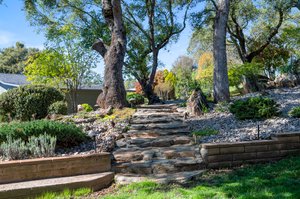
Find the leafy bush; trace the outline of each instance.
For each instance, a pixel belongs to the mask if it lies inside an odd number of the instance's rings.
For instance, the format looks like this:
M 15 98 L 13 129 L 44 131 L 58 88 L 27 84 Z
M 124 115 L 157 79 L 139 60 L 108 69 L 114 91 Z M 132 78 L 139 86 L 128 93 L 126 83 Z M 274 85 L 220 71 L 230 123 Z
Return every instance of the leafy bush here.
M 55 88 L 37 85 L 24 85 L 26 86 L 21 86 L 17 88 L 12 89 L 0 95 L 0 115 L 4 116 L 8 116 L 14 119 L 18 119 L 23 121 L 30 120 L 33 118 L 40 119 L 46 117 L 48 113 L 48 107 L 55 102 L 58 101 L 64 100 L 64 95 L 59 91 Z
M 278 108 L 278 104 L 273 100 L 268 98 L 258 97 L 254 97 L 244 100 L 238 100 L 231 104 L 229 108 L 230 112 L 234 114 L 237 118 L 241 120 L 248 119 L 264 119 L 279 115 Z
M 34 157 L 46 157 L 53 156 L 55 151 L 56 141 L 56 137 L 52 137 L 46 134 L 36 137 L 34 136 L 30 137 L 28 142 L 27 143 L 24 141 L 20 139 L 13 140 L 11 136 L 9 134 L 7 137 L 7 141 L 2 143 L 0 146 L 0 155 L 1 155 L 5 158 L 11 160 L 15 160 L 28 158 L 29 156 Z
M 93 109 L 89 104 L 83 103 L 85 104 L 81 104 L 82 107 L 85 112 L 89 112 L 93 111 Z
M 67 108 L 67 103 L 64 101 L 59 101 L 55 102 L 49 106 L 48 111 L 49 114 L 58 114 L 65 115 L 67 114 L 68 106 Z
M 130 93 L 128 94 L 127 95 L 127 100 L 130 104 L 134 106 L 136 105 L 143 104 L 145 102 L 144 97 L 140 94 L 134 93 Z
M 291 117 L 300 118 L 300 106 L 298 106 L 293 108 L 291 109 L 293 110 L 289 111 L 289 114 Z
M 18 123 L 2 124 L 0 127 L 0 143 L 7 141 L 7 136 L 11 136 L 13 140 L 14 139 L 20 139 L 27 142 L 32 135 L 37 137 L 46 133 L 46 134 L 57 138 L 57 147 L 63 148 L 66 147 L 72 147 L 77 145 L 87 140 L 88 138 L 85 133 L 83 133 L 81 129 L 77 127 L 73 124 L 68 124 L 59 122 L 44 120 L 35 120 L 37 121 L 23 122 Z

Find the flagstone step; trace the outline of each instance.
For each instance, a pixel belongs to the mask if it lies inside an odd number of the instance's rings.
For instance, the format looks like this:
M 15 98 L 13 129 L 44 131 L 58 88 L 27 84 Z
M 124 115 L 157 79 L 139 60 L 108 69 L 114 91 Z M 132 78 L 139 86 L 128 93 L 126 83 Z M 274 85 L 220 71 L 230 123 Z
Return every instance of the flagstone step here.
M 169 174 L 165 174 L 147 175 L 127 174 L 119 174 L 115 175 L 115 182 L 118 184 L 128 184 L 136 182 L 149 181 L 153 181 L 157 183 L 166 184 L 186 184 L 201 177 L 205 170 L 198 170 L 194 171 L 190 171 L 180 172 Z
M 191 171 L 203 169 L 205 168 L 205 165 L 201 159 L 197 159 L 189 157 L 183 157 L 185 158 L 167 159 L 160 159 L 144 161 L 136 161 L 120 163 L 116 163 L 113 167 L 116 173 L 128 173 L 144 175 L 159 174 L 165 174 L 181 172 L 187 171 Z
M 183 122 L 173 122 L 171 123 L 156 123 L 140 124 L 135 124 L 130 126 L 130 129 L 133 130 L 145 130 L 158 129 L 156 130 L 163 129 L 169 129 L 188 128 L 188 125 Z

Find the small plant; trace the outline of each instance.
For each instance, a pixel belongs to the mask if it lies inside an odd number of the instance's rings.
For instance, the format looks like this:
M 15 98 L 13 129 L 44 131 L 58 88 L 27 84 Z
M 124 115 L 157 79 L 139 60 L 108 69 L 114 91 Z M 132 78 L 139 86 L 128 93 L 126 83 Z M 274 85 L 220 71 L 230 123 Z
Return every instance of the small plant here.
M 7 142 L 2 143 L 0 146 L 0 153 L 5 159 L 14 160 L 23 159 L 27 157 L 28 153 L 28 149 L 25 143 L 25 142 L 20 139 L 13 140 L 11 136 L 7 136 Z
M 48 110 L 48 114 L 56 114 L 67 115 L 67 109 L 68 111 L 67 104 L 65 101 L 57 101 L 59 102 L 55 102 L 49 106 Z
M 81 104 L 82 107 L 85 112 L 89 112 L 93 111 L 93 109 L 90 105 L 85 103 L 86 104 Z
M 52 137 L 48 135 L 46 133 L 42 135 L 41 135 L 38 137 L 33 136 L 29 138 L 27 145 L 30 152 L 34 157 L 49 157 L 54 155 L 55 153 L 56 141 L 57 141 L 56 137 Z
M 192 132 L 193 138 L 194 136 L 195 143 L 198 143 L 198 140 L 202 137 L 204 136 L 215 135 L 219 133 L 220 132 L 214 129 L 208 128 L 206 128 L 198 131 L 196 131 Z
M 254 97 L 244 100 L 238 100 L 231 104 L 229 108 L 230 112 L 234 114 L 237 118 L 241 120 L 250 119 L 264 119 L 279 115 L 278 106 L 278 104 L 273 100 L 268 98 L 258 97 Z
M 293 108 L 289 111 L 289 115 L 292 117 L 296 118 L 300 118 L 300 106 L 298 106 Z
M 131 93 L 127 94 L 127 100 L 133 107 L 140 104 L 144 104 L 145 100 L 143 96 L 140 94 L 134 93 Z

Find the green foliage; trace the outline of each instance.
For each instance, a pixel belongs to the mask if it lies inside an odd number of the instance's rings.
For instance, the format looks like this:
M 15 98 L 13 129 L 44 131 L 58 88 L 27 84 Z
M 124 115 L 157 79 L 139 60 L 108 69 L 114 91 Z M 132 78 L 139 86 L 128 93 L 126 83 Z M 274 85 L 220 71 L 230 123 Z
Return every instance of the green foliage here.
M 52 121 L 44 120 L 35 120 L 37 121 L 23 122 L 15 122 L 7 124 L 1 124 L 0 133 L 0 143 L 7 141 L 7 136 L 11 136 L 12 140 L 20 139 L 24 141 L 28 141 L 31 136 L 39 137 L 38 136 L 46 134 L 53 137 L 56 137 L 57 141 L 57 147 L 62 148 L 71 147 L 76 146 L 85 141 L 89 139 L 87 136 L 81 129 L 77 127 L 73 124 L 69 124 Z
M 93 111 L 93 109 L 89 104 L 83 103 L 85 104 L 81 104 L 82 107 L 85 112 L 89 112 Z
M 264 119 L 279 115 L 278 106 L 278 104 L 273 100 L 268 98 L 258 97 L 254 97 L 244 100 L 238 100 L 231 104 L 229 109 L 237 118 L 241 120 L 250 119 Z
M 28 57 L 38 52 L 39 50 L 35 48 L 26 48 L 25 45 L 19 42 L 16 42 L 16 44 L 14 47 L 10 47 L 2 49 L 0 49 L 0 73 L 14 73 L 19 74 L 23 73 L 24 67 L 25 67 L 25 63 Z
M 116 192 L 104 196 L 103 199 L 158 199 L 163 198 L 167 199 L 172 198 L 181 199 L 185 199 L 189 198 L 194 199 L 233 199 L 231 198 L 239 199 L 270 198 L 279 199 L 284 198 L 289 199 L 300 198 L 300 193 L 299 189 L 300 183 L 299 179 L 300 167 L 300 157 L 293 157 L 270 164 L 262 164 L 251 166 L 246 166 L 229 171 L 221 171 L 204 173 L 200 180 L 194 180 L 191 186 L 169 185 L 159 184 L 152 182 L 133 183 L 129 185 L 120 187 Z
M 176 75 L 175 88 L 175 94 L 177 98 L 187 100 L 190 95 L 193 89 L 194 80 L 193 76 L 193 59 L 192 59 L 189 57 L 183 56 L 179 56 L 181 57 L 178 57 L 174 64 L 171 71 Z
M 21 86 L 17 88 L 12 89 L 0 95 L 0 115 L 4 116 L 8 116 L 14 119 L 23 120 L 40 119 L 46 117 L 48 113 L 48 109 L 50 105 L 57 101 L 64 100 L 64 96 L 61 92 L 54 88 L 45 86 L 37 85 L 24 85 L 26 86 Z
M 42 134 L 37 137 L 33 136 L 28 139 L 27 145 L 28 149 L 33 157 L 49 157 L 54 155 L 55 153 L 56 144 L 57 140 L 56 137 L 53 137 L 45 133 L 43 134 Z
M 12 139 L 12 137 L 11 136 L 7 136 L 6 140 L 8 141 L 1 143 L 0 148 L 0 155 L 4 157 L 6 159 L 12 160 L 23 159 L 27 157 L 28 152 L 28 148 L 25 143 L 25 142 L 20 139 Z
M 193 135 L 198 136 L 204 136 L 215 135 L 219 133 L 217 130 L 209 128 L 206 128 L 199 131 L 196 131 L 192 132 Z
M 49 106 L 48 110 L 48 114 L 56 114 L 67 115 L 67 109 L 68 111 L 67 103 L 64 101 L 58 101 L 56 102 L 55 102 Z
M 145 100 L 143 96 L 141 94 L 133 93 L 128 93 L 127 96 L 127 100 L 131 105 L 136 106 L 134 105 L 144 104 Z
M 217 104 L 216 105 L 215 110 L 218 112 L 229 112 L 229 103 L 227 102 L 221 102 Z
M 292 108 L 289 112 L 289 114 L 291 117 L 300 118 L 300 106 L 299 106 Z
M 24 159 L 30 157 L 46 157 L 53 156 L 55 151 L 56 143 L 56 137 L 52 137 L 46 134 L 42 134 L 37 137 L 33 136 L 29 138 L 27 142 L 26 142 L 21 139 L 12 139 L 11 135 L 7 135 L 6 142 L 1 143 L 0 148 L 0 155 L 1 155 L 6 159 L 13 160 Z

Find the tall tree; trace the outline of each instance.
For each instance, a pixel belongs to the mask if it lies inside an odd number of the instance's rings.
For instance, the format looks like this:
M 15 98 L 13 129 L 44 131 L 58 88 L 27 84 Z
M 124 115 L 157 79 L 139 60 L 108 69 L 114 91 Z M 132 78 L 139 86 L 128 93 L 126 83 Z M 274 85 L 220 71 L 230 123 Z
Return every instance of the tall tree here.
M 176 40 L 181 32 L 185 29 L 188 12 L 193 0 L 184 1 L 162 0 L 138 0 L 136 1 L 131 1 L 127 3 L 123 1 L 125 9 L 125 18 L 128 24 L 129 34 L 129 41 L 126 69 L 131 74 L 138 80 L 143 89 L 144 93 L 149 100 L 149 103 L 154 103 L 160 101 L 153 91 L 153 85 L 155 76 L 159 63 L 158 56 L 161 49 L 166 48 L 167 44 Z
M 26 48 L 24 44 L 19 42 L 16 42 L 15 46 L 6 48 L 0 49 L 0 72 L 3 73 L 12 73 L 19 74 L 23 73 L 23 72 L 27 58 L 31 55 L 36 53 L 40 50 L 39 49 L 33 48 Z
M 126 36 L 120 0 L 62 0 L 58 1 L 54 0 L 43 1 L 39 0 L 25 0 L 25 8 L 28 18 L 31 22 L 32 25 L 43 27 L 41 29 L 46 31 L 47 38 L 52 37 L 58 37 L 61 29 L 72 24 L 80 34 L 79 40 L 81 40 L 84 46 L 91 47 L 103 57 L 105 65 L 104 80 L 104 84 L 103 91 L 100 96 L 100 100 L 99 104 L 103 108 L 110 106 L 117 108 L 120 108 L 126 106 L 126 94 L 122 72 L 126 48 Z
M 212 1 L 216 9 L 216 13 L 214 21 L 214 37 L 213 42 L 214 40 L 213 46 L 214 68 L 214 89 L 213 87 L 214 93 L 214 101 L 216 102 L 229 101 L 230 99 L 229 87 L 228 74 L 227 64 L 226 45 L 226 28 L 228 19 L 230 0 L 219 0 L 216 2 Z

